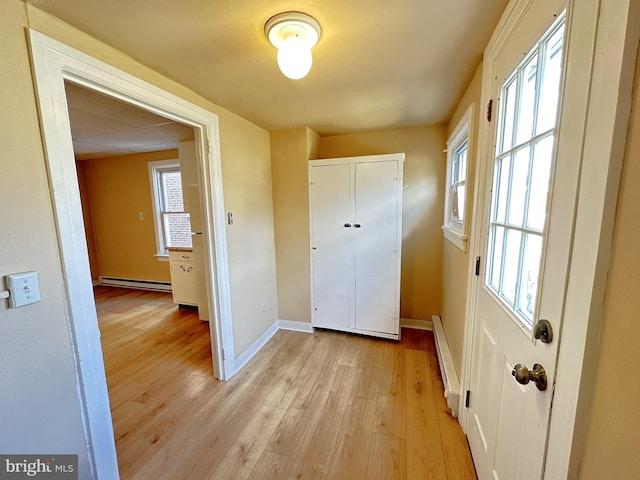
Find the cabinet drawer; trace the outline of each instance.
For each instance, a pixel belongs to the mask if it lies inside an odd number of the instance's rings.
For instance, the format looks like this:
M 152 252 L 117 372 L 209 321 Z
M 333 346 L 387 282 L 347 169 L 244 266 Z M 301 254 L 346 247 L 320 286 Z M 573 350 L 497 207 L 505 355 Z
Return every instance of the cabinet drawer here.
M 198 276 L 194 262 L 178 262 L 172 261 L 170 264 L 172 287 L 173 297 L 174 303 L 192 305 L 197 305 L 198 280 Z
M 195 259 L 193 252 L 187 251 L 169 251 L 169 260 L 172 261 L 183 262 L 194 261 Z

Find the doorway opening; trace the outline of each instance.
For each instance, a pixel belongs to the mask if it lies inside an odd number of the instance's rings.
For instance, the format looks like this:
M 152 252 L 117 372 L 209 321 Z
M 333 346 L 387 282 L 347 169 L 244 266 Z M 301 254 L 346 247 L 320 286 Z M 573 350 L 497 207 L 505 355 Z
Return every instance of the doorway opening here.
M 193 128 L 197 175 L 200 191 L 200 205 L 202 214 L 203 252 L 206 288 L 209 293 L 208 303 L 211 319 L 211 346 L 215 376 L 226 381 L 234 372 L 234 354 L 221 163 L 218 135 L 218 119 L 215 114 L 35 31 L 29 29 L 29 39 L 51 190 L 67 301 L 69 330 L 75 344 L 78 394 L 84 409 L 87 443 L 94 470 L 99 478 L 116 478 L 118 470 L 105 374 L 83 220 L 64 85 L 66 81 L 117 99 L 141 109 Z
M 121 467 L 132 464 L 131 451 L 141 452 L 135 445 L 164 419 L 170 418 L 177 424 L 175 416 L 180 404 L 195 386 L 201 390 L 203 382 L 214 383 L 206 292 L 201 244 L 196 256 L 192 239 L 192 224 L 201 230 L 199 194 L 193 145 L 194 133 L 192 128 L 65 81 L 65 86 L 92 281 L 94 289 L 116 446 Z M 196 243 L 202 241 L 201 232 L 197 232 Z M 170 256 L 179 256 L 178 261 L 170 261 Z

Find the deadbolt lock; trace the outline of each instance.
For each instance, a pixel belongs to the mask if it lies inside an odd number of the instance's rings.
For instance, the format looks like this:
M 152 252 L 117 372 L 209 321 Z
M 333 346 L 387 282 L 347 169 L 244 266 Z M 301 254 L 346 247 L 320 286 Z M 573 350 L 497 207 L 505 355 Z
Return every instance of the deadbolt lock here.
M 553 332 L 551 324 L 548 320 L 544 319 L 540 319 L 536 324 L 534 328 L 534 338 L 541 340 L 544 343 L 551 343 L 553 336 Z

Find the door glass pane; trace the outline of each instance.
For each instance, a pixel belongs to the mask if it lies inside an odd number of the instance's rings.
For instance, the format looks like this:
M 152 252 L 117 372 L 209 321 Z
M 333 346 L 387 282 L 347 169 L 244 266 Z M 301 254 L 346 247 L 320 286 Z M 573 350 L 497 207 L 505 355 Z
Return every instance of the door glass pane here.
M 551 163 L 553 150 L 554 137 L 551 135 L 537 142 L 534 147 L 534 153 L 530 187 L 530 197 L 526 223 L 529 228 L 542 231 L 544 226 L 548 196 Z
M 527 182 L 529 170 L 529 165 L 530 147 L 528 146 L 517 151 L 513 158 L 513 173 L 511 179 L 511 192 L 508 213 L 508 224 L 521 226 L 523 222 L 526 197 L 527 195 Z
M 513 147 L 513 137 L 514 115 L 516 102 L 517 82 L 517 77 L 513 77 L 510 82 L 503 90 L 502 100 L 504 105 L 503 116 L 505 120 L 503 123 L 501 147 L 499 152 L 501 153 L 510 149 Z
M 540 134 L 553 128 L 556 122 L 556 118 L 561 75 L 562 59 L 562 52 L 564 37 L 564 28 L 559 28 L 544 44 L 545 59 L 544 70 L 540 84 L 540 102 L 537 123 L 536 133 Z
M 522 235 L 520 231 L 508 229 L 506 233 L 506 244 L 504 252 L 503 265 L 503 277 L 500 292 L 510 305 L 515 306 L 516 289 L 518 276 L 518 272 L 521 242 Z
M 522 85 L 520 91 L 520 97 L 516 114 L 518 121 L 516 146 L 531 138 L 533 131 L 533 123 L 535 115 L 536 93 L 536 86 L 538 67 L 538 55 L 536 52 L 531 59 L 527 62 L 520 72 Z
M 509 181 L 510 175 L 511 157 L 509 156 L 496 162 L 496 168 L 499 172 L 497 179 L 497 185 L 494 186 L 494 201 L 496 204 L 494 208 L 494 214 L 496 222 L 504 223 L 506 218 L 506 212 L 508 200 Z
M 523 261 L 521 272 L 518 311 L 533 324 L 533 313 L 536 301 L 538 286 L 538 280 L 542 243 L 542 237 L 535 234 L 526 234 L 525 239 Z
M 562 68 L 562 53 L 565 17 L 563 13 L 559 18 L 503 84 L 500 95 L 504 102 L 498 120 L 499 146 L 494 168 L 487 260 L 488 269 L 485 281 L 501 301 L 513 311 L 523 324 L 532 328 L 539 286 L 540 266 L 544 241 L 547 201 L 552 170 L 555 132 Z M 514 130 L 516 141 L 512 142 Z
M 490 241 L 493 245 L 493 251 L 496 253 L 491 264 L 491 270 L 489 278 L 490 285 L 497 291 L 500 289 L 500 280 L 502 269 L 502 254 L 505 228 L 497 226 L 492 233 L 492 238 Z

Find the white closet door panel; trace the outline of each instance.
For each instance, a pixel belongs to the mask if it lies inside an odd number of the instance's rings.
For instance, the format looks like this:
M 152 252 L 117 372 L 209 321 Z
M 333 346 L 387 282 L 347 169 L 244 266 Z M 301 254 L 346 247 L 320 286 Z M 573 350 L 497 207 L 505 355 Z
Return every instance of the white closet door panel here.
M 350 167 L 346 164 L 315 167 L 311 168 L 311 234 L 313 281 L 313 323 L 320 325 L 350 327 L 350 234 L 353 229 L 344 225 L 350 223 Z
M 356 328 L 371 331 L 391 333 L 398 333 L 397 277 L 398 271 L 398 184 L 398 161 L 387 161 L 355 164 L 355 225 L 361 225 L 355 229 L 355 274 Z

